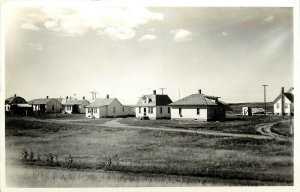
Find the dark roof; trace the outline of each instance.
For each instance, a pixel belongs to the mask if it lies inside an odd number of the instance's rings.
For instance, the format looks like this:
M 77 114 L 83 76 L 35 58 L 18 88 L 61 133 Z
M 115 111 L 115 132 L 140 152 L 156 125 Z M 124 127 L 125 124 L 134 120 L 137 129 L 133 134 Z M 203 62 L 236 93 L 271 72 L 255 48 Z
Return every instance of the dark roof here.
M 152 94 L 150 95 L 143 95 L 138 101 L 136 105 L 137 106 L 164 106 L 169 104 L 173 102 L 172 101 L 169 97 L 168 95 L 157 95 Z
M 87 100 L 69 100 L 63 105 L 80 105 L 86 101 L 89 103 Z
M 294 97 L 293 93 L 283 93 L 283 95 L 293 103 L 294 103 Z M 277 103 L 280 98 L 281 98 L 282 94 L 281 94 L 278 96 L 277 97 L 273 102 L 275 105 L 276 101 Z
M 288 93 L 292 93 L 292 92 L 294 89 L 294 87 L 292 87 L 286 92 Z
M 48 98 L 50 99 L 34 99 L 28 102 L 28 104 L 33 104 L 37 105 L 46 104 L 50 101 L 53 100 L 57 100 L 59 102 L 57 99 L 53 98 Z
M 173 106 L 224 106 L 226 110 L 232 111 L 228 104 L 218 99 L 218 101 L 216 104 L 215 101 L 217 98 L 217 97 L 205 95 L 203 94 L 193 94 L 191 95 L 174 102 L 168 105 Z
M 21 99 L 25 101 L 24 103 L 26 103 L 26 100 L 23 98 L 19 96 L 15 97 L 10 97 L 6 99 L 5 100 L 5 104 L 12 104 L 13 103 L 15 99 Z
M 95 101 L 89 105 L 85 107 L 91 107 L 89 108 L 95 107 L 99 107 L 109 105 L 115 100 L 118 100 L 115 98 L 98 98 L 100 99 L 95 99 Z

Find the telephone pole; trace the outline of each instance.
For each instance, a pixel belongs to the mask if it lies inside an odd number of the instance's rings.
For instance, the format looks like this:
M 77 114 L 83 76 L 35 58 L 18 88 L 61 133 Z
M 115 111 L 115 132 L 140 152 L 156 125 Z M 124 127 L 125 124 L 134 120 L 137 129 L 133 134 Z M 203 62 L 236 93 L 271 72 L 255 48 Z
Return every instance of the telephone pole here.
M 265 115 L 266 117 L 266 87 L 269 85 L 262 85 L 264 88 L 264 103 Z
M 92 99 L 94 100 L 96 97 L 97 92 L 96 91 L 92 91 L 89 93 L 92 93 Z

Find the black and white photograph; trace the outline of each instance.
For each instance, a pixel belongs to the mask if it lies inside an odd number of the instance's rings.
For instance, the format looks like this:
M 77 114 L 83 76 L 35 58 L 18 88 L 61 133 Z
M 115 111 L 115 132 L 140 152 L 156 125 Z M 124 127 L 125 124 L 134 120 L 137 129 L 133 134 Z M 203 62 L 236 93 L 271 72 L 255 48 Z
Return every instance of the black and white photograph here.
M 106 1 L 23 1 L 5 1 L 1 7 L 1 185 L 2 190 L 33 188 L 88 188 L 149 189 L 177 187 L 175 189 L 223 187 L 253 187 L 258 190 L 262 187 L 283 187 L 280 191 L 296 191 L 297 128 L 294 98 L 296 82 L 294 72 L 297 65 L 296 57 L 299 23 L 299 15 L 296 1 L 278 5 L 228 5 L 174 4 L 110 3 Z

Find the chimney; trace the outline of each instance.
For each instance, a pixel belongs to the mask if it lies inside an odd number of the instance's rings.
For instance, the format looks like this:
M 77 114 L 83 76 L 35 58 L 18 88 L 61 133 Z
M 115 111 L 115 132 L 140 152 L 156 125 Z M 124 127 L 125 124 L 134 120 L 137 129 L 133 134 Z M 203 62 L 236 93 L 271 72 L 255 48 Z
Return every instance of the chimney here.
M 218 101 L 218 97 L 215 98 L 215 102 L 217 105 Z
M 85 96 L 83 96 L 83 100 L 85 100 Z
M 281 90 L 281 111 L 283 117 L 285 114 L 285 100 L 284 91 L 284 87 L 282 87 Z
M 109 98 L 109 94 L 108 95 L 107 93 L 106 98 Z
M 153 90 L 153 94 L 156 95 L 156 90 Z
M 15 95 L 14 93 L 14 97 L 17 97 L 16 93 Z
M 199 89 L 198 92 L 198 94 L 201 94 L 201 89 Z
M 46 96 L 46 99 L 49 99 L 49 96 Z

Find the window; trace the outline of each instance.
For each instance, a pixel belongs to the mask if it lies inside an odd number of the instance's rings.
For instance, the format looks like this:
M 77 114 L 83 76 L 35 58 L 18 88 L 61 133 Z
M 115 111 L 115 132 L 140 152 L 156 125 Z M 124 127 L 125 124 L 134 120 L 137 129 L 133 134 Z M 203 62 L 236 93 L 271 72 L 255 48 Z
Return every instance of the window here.
M 285 104 L 285 108 L 287 109 L 288 108 L 288 104 Z
M 276 106 L 277 110 L 280 106 L 280 103 L 277 103 Z
M 153 107 L 148 107 L 148 112 L 149 114 L 153 114 Z
M 141 113 L 141 107 L 139 107 L 139 113 Z
M 200 110 L 201 109 L 197 108 L 197 115 L 200 115 Z
M 168 107 L 168 113 L 170 113 L 170 107 Z
M 122 109 L 123 113 L 125 110 L 125 108 L 123 106 Z
M 152 99 L 150 98 L 148 98 L 148 103 L 151 103 L 152 101 Z
M 94 113 L 97 113 L 97 108 L 94 108 Z
M 116 108 L 114 106 L 113 108 L 113 113 L 117 112 L 116 111 Z
M 52 105 L 52 111 L 54 111 L 54 105 Z
M 179 115 L 182 116 L 182 110 L 183 109 L 179 108 Z
M 162 107 L 160 107 L 160 114 L 162 114 Z

